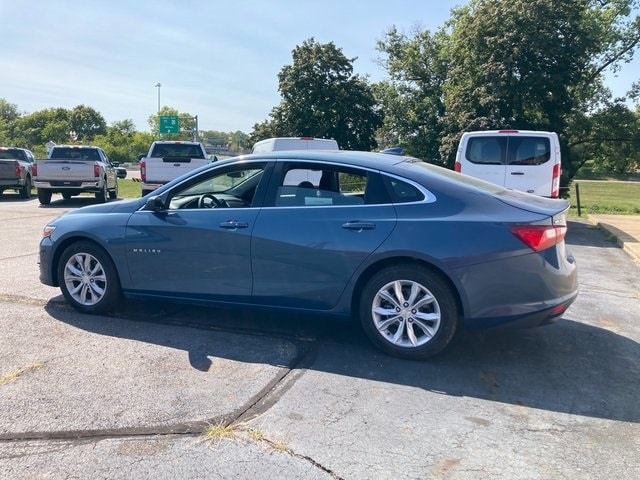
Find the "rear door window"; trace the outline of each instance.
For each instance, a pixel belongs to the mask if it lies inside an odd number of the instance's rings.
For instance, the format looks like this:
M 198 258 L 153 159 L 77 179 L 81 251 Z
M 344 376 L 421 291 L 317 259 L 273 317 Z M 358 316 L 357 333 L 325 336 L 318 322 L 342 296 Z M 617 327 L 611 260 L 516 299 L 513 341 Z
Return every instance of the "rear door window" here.
M 508 137 L 496 137 L 482 136 L 480 137 L 473 137 L 469 139 L 465 155 L 466 159 L 474 164 L 497 165 L 504 165 L 506 156 Z
M 549 139 L 544 137 L 534 137 L 512 136 L 509 139 L 507 161 L 507 165 L 540 165 L 547 162 L 551 156 Z

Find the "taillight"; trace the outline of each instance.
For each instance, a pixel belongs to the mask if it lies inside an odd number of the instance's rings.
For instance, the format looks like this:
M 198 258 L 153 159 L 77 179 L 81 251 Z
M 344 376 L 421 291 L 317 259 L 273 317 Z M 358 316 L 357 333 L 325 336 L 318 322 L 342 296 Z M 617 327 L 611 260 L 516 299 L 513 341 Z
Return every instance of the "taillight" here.
M 140 164 L 140 172 L 141 180 L 142 182 L 146 182 L 146 162 L 145 160 L 141 160 L 139 166 Z
M 457 172 L 461 172 L 461 163 L 459 161 L 455 161 L 454 168 L 456 173 Z
M 21 177 L 22 172 L 23 168 L 19 163 L 20 162 L 15 162 L 15 176 L 17 177 Z
M 101 173 L 100 169 L 100 165 L 98 162 L 94 162 L 94 177 L 100 177 Z
M 37 175 L 37 163 L 35 162 L 33 163 L 32 164 L 32 174 L 35 178 Z
M 552 183 L 552 187 L 551 198 L 555 198 L 559 197 L 560 181 L 561 168 L 559 162 L 553 166 Z
M 520 226 L 515 226 L 511 227 L 511 232 L 533 250 L 539 252 L 562 242 L 566 235 L 567 227 L 563 226 L 525 225 Z

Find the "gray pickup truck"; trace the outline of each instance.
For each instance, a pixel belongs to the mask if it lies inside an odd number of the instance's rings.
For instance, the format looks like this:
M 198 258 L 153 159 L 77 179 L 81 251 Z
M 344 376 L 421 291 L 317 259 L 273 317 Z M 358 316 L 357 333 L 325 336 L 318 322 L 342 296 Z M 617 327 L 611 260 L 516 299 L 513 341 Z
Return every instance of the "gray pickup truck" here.
M 33 153 L 26 149 L 14 147 L 0 147 L 0 195 L 7 189 L 15 190 L 19 193 L 20 197 L 25 199 L 31 197 L 32 183 L 32 167 L 35 161 Z
M 110 162 L 106 154 L 101 148 L 93 146 L 71 145 L 58 145 L 51 148 L 47 159 L 38 159 L 34 165 L 33 184 L 37 189 L 39 202 L 44 205 L 49 205 L 53 193 L 61 193 L 64 199 L 68 199 L 83 192 L 93 192 L 98 202 L 103 203 L 107 202 L 107 196 L 112 199 L 116 199 L 118 195 L 117 173 L 115 168 L 117 164 Z

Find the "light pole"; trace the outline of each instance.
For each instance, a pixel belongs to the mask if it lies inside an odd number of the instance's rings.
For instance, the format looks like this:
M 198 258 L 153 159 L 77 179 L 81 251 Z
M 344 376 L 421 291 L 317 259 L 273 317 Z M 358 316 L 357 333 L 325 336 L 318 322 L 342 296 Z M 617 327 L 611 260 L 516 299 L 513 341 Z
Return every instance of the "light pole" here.
M 161 86 L 162 86 L 160 82 L 159 82 L 154 86 L 158 88 L 158 117 L 160 114 L 160 90 Z

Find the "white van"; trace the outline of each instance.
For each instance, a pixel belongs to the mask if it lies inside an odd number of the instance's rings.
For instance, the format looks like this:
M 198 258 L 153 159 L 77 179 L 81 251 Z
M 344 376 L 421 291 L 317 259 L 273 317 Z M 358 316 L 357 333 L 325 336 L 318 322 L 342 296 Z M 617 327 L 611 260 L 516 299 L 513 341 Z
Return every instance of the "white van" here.
M 336 140 L 308 137 L 281 137 L 279 138 L 272 138 L 263 140 L 255 143 L 252 149 L 252 153 L 260 153 L 287 150 L 339 150 Z
M 533 131 L 499 130 L 497 131 L 477 131 L 464 133 L 459 144 L 455 165 L 456 171 L 509 188 L 548 197 L 558 198 L 559 194 L 561 167 L 561 157 L 559 139 L 555 132 Z

